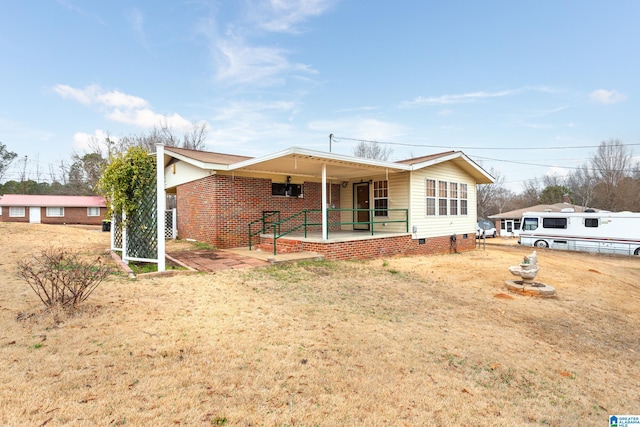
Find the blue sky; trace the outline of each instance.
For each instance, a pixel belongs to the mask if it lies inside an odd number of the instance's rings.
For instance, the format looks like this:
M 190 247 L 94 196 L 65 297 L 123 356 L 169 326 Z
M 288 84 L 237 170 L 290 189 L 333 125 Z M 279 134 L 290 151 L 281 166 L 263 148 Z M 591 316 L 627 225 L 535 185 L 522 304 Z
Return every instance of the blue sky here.
M 292 146 L 329 151 L 329 134 L 334 134 L 333 152 L 352 155 L 356 139 L 390 142 L 393 160 L 457 149 L 502 174 L 509 188 L 519 192 L 522 181 L 552 173 L 564 173 L 588 160 L 601 141 L 616 137 L 638 153 L 640 98 L 640 2 L 634 0 L 600 1 L 469 1 L 295 0 L 155 1 L 7 0 L 0 7 L 0 141 L 27 161 L 31 178 L 86 150 L 88 139 L 141 133 L 163 120 L 179 133 L 189 123 L 205 121 L 208 127 L 207 150 L 260 157 Z M 5 179 L 18 178 L 15 169 Z

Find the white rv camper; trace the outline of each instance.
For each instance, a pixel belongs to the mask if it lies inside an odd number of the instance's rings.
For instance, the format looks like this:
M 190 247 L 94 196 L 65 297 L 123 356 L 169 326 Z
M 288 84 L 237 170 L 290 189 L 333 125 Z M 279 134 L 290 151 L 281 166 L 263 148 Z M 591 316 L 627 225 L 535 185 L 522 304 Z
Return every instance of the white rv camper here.
M 571 212 L 526 212 L 522 215 L 519 244 L 526 246 L 613 254 L 632 255 L 640 255 L 640 213 L 621 212 L 617 213 L 605 212 L 593 212 L 575 213 L 571 208 Z

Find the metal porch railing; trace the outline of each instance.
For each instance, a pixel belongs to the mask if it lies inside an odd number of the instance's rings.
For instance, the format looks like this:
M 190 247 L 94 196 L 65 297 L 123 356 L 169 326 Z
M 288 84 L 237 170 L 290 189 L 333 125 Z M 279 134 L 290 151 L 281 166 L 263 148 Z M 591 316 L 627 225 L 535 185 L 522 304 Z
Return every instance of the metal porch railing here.
M 322 214 L 321 209 L 304 210 L 281 220 L 279 211 L 270 211 L 264 212 L 261 218 L 251 222 L 248 226 L 249 249 L 252 250 L 252 238 L 257 235 L 264 234 L 273 234 L 273 254 L 277 255 L 277 240 L 295 231 L 303 230 L 305 239 L 311 229 L 316 229 L 322 226 L 322 222 L 315 219 Z M 331 213 L 338 212 L 351 212 L 354 214 L 358 212 L 368 212 L 368 221 L 328 221 L 327 233 L 326 237 L 328 240 L 330 228 L 340 227 L 344 225 L 368 225 L 371 236 L 375 235 L 377 225 L 393 223 L 405 223 L 405 233 L 409 232 L 408 209 L 353 209 L 329 208 L 327 212 L 328 217 L 331 218 Z M 400 212 L 404 213 L 404 219 L 391 219 L 387 216 L 383 217 L 374 215 L 377 212 Z M 256 224 L 260 224 L 260 229 L 256 231 L 252 230 Z M 272 218 L 277 215 L 277 220 L 272 222 Z

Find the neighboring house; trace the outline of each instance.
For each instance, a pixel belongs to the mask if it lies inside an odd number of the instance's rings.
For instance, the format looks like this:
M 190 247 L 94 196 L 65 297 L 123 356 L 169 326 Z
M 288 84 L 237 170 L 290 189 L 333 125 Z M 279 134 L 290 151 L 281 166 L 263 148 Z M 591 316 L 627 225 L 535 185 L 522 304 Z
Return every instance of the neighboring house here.
M 521 224 L 521 219 L 524 212 L 561 212 L 564 210 L 571 209 L 575 212 L 583 212 L 589 209 L 598 212 L 601 210 L 586 207 L 578 206 L 570 203 L 569 196 L 564 196 L 564 202 L 549 205 L 545 204 L 537 205 L 524 208 L 490 216 L 489 217 L 494 223 L 499 235 L 505 237 L 510 237 L 519 236 L 519 231 Z
M 52 224 L 75 224 L 100 225 L 106 214 L 106 206 L 104 196 L 73 196 L 6 194 L 0 198 L 0 222 L 18 222 Z
M 403 254 L 424 254 L 468 250 L 475 247 L 476 207 L 476 184 L 493 183 L 493 178 L 463 153 L 453 151 L 396 162 L 381 161 L 297 148 L 292 148 L 276 153 L 256 158 L 184 149 L 159 145 L 157 149 L 158 159 L 163 158 L 165 169 L 159 172 L 159 181 L 164 180 L 164 191 L 176 197 L 178 237 L 206 242 L 221 248 L 246 247 L 276 252 L 295 251 L 313 251 L 323 254 L 326 259 L 352 259 Z M 162 194 L 157 200 L 167 199 Z

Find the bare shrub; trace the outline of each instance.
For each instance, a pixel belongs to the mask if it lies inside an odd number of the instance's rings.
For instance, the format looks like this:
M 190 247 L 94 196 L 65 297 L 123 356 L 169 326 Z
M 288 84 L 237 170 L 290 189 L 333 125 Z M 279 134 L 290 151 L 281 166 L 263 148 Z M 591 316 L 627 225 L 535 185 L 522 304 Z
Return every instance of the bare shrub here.
M 58 305 L 64 308 L 74 308 L 88 298 L 91 294 L 106 278 L 112 271 L 110 267 L 104 263 L 100 257 L 89 260 L 82 259 L 78 253 L 62 247 L 50 247 L 29 259 L 18 261 L 17 275 L 26 281 L 31 288 L 45 305 L 49 308 Z

